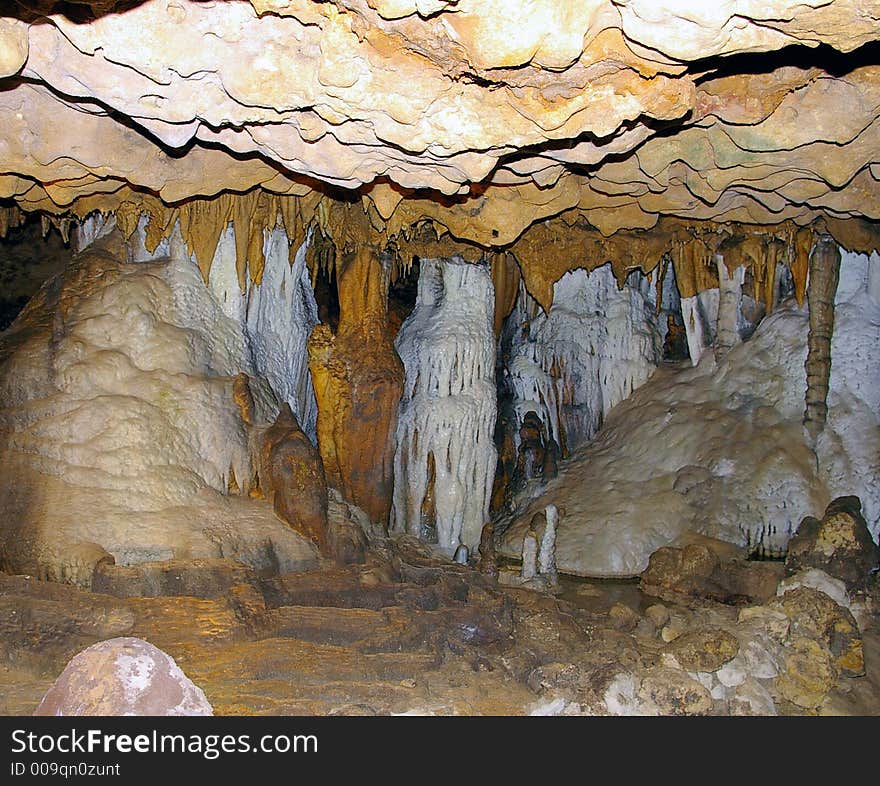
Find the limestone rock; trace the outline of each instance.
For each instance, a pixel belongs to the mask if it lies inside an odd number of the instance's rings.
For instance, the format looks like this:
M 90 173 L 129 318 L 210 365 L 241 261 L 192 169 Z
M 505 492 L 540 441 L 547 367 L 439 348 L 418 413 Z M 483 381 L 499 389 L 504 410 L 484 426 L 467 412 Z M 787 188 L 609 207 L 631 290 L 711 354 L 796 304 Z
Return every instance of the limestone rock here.
M 499 570 L 496 550 L 494 540 L 494 523 L 488 522 L 484 526 L 480 536 L 478 569 L 483 574 L 492 577 L 497 577 Z
M 709 691 L 702 685 L 679 670 L 660 667 L 656 667 L 645 671 L 637 696 L 642 703 L 643 714 L 672 715 L 705 715 L 711 712 L 713 705 L 713 700 Z
M 284 572 L 315 566 L 315 551 L 309 542 L 278 521 L 267 504 L 229 493 L 232 474 L 245 487 L 252 473 L 248 430 L 232 394 L 240 370 L 252 371 L 242 322 L 230 316 L 181 243 L 160 243 L 150 258 L 131 264 L 119 230 L 113 228 L 72 260 L 64 271 L 37 293 L 12 329 L 0 333 L 0 455 L 4 469 L 0 490 L 0 506 L 7 514 L 0 528 L 0 561 L 5 569 L 89 588 L 97 568 L 186 558 L 195 560 L 232 559 L 259 570 Z M 259 413 L 264 422 L 268 407 L 260 397 Z
M 779 583 L 776 594 L 781 596 L 790 590 L 803 586 L 815 589 L 830 597 L 837 604 L 846 608 L 850 608 L 850 599 L 844 582 L 830 576 L 822 570 L 815 568 L 801 570 L 789 576 Z
M 207 598 L 224 597 L 236 584 L 256 584 L 257 579 L 256 572 L 248 566 L 226 559 L 184 560 L 180 559 L 121 566 L 110 564 L 99 565 L 93 574 L 91 588 L 93 592 L 120 597 L 144 597 L 183 596 Z
M 634 631 L 640 620 L 639 615 L 629 606 L 623 603 L 618 603 L 613 604 L 609 610 L 609 619 L 611 623 L 616 629 L 628 632 Z
M 728 561 L 722 561 L 713 577 L 723 590 L 729 600 L 744 600 L 750 603 L 764 603 L 775 595 L 777 585 L 783 572 L 782 566 L 778 562 L 735 559 Z
M 808 638 L 812 639 L 829 652 L 835 670 L 846 676 L 859 676 L 864 674 L 864 658 L 862 641 L 857 624 L 849 610 L 840 606 L 824 593 L 811 588 L 802 586 L 787 592 L 770 605 L 786 614 L 791 622 L 790 636 L 792 640 Z
M 0 22 L 0 78 L 11 76 L 19 71 L 27 60 L 28 48 L 27 28 L 25 24 L 15 19 L 2 18 Z
M 803 520 L 791 540 L 785 565 L 789 574 L 809 568 L 816 568 L 844 582 L 848 588 L 861 588 L 865 586 L 872 572 L 880 566 L 880 548 L 874 543 L 861 510 L 861 502 L 856 496 L 836 498 L 829 504 L 821 521 L 808 516 Z
M 549 480 L 556 476 L 559 449 L 552 437 L 548 438 L 543 424 L 535 411 L 531 410 L 524 415 L 519 432 L 519 445 L 517 459 L 511 480 L 511 493 L 521 490 L 527 481 L 537 478 Z
M 747 676 L 744 681 L 737 686 L 732 697 L 729 701 L 730 714 L 736 716 L 776 716 L 778 712 L 770 692 L 757 680 Z
M 628 673 L 621 673 L 614 676 L 604 692 L 602 700 L 608 712 L 613 715 L 622 716 L 638 715 L 639 701 L 637 696 L 640 685 L 639 679 L 635 675 Z
M 213 710 L 203 691 L 189 680 L 170 656 L 142 639 L 123 637 L 100 642 L 86 649 L 73 658 L 46 694 L 34 714 L 80 716 L 96 715 L 117 716 L 125 715 L 156 716 L 213 715 Z
M 673 545 L 685 532 L 696 532 L 781 555 L 802 518 L 827 502 L 830 490 L 854 483 L 865 503 L 865 517 L 874 528 L 880 508 L 868 456 L 880 455 L 877 429 L 880 387 L 865 385 L 865 367 L 880 368 L 880 325 L 875 304 L 865 290 L 867 259 L 848 256 L 841 269 L 854 268 L 862 283 L 842 288 L 835 314 L 834 365 L 829 396 L 853 401 L 853 410 L 833 411 L 818 448 L 825 459 L 818 464 L 803 435 L 803 355 L 806 350 L 807 314 L 792 305 L 775 309 L 750 336 L 714 365 L 688 370 L 686 385 L 680 374 L 656 374 L 606 415 L 600 437 L 567 459 L 565 484 L 553 480 L 517 521 L 519 538 L 531 514 L 550 502 L 566 509 L 557 534 L 557 558 L 560 570 L 582 576 L 603 577 L 641 574 L 647 569 L 651 554 Z M 747 561 L 728 571 L 726 557 L 707 585 L 691 584 L 682 588 L 735 605 L 772 598 L 783 567 L 781 562 Z M 507 556 L 519 552 L 513 536 L 505 538 L 501 552 Z M 762 239 L 750 253 L 764 255 Z M 703 474 L 681 471 L 695 465 Z M 689 474 L 688 483 L 675 484 Z
M 673 656 L 684 670 L 692 672 L 714 672 L 733 659 L 739 651 L 739 643 L 733 635 L 720 628 L 707 628 L 682 634 L 666 647 L 665 652 Z
M 670 547 L 660 548 L 651 555 L 647 568 L 641 575 L 641 589 L 648 594 L 657 594 L 669 591 L 689 595 L 697 595 L 704 592 L 720 560 L 709 547 L 693 544 L 681 549 Z
M 779 670 L 779 660 L 781 656 L 781 647 L 768 636 L 759 633 L 752 637 L 748 637 L 740 646 L 736 656 L 721 667 L 716 673 L 718 679 L 725 687 L 734 688 L 740 686 L 749 678 L 769 680 L 778 676 Z
M 774 596 L 782 570 L 780 565 L 767 562 L 753 562 L 737 559 L 720 559 L 714 549 L 707 545 L 692 543 L 680 548 L 671 546 L 662 548 L 652 554 L 647 569 L 641 575 L 641 588 L 647 593 L 661 597 L 676 596 L 704 597 L 727 603 L 748 602 L 763 602 Z
M 3 19 L 3 75 L 22 73 L 0 101 L 9 132 L 6 170 L 15 179 L 4 187 L 26 205 L 112 208 L 149 190 L 171 205 L 194 195 L 267 187 L 302 195 L 316 179 L 351 191 L 363 185 L 367 209 L 394 227 L 441 219 L 456 237 L 509 245 L 528 225 L 573 209 L 608 235 L 620 227 L 653 227 L 660 213 L 752 223 L 807 222 L 823 210 L 877 218 L 870 194 L 876 123 L 876 66 L 855 59 L 843 76 L 820 56 L 807 63 L 780 54 L 770 69 L 737 70 L 737 53 L 770 57 L 800 43 L 807 52 L 852 52 L 877 37 L 872 15 L 851 2 L 775 2 L 731 15 L 725 5 L 696 13 L 673 2 L 566 6 L 551 1 L 499 3 L 393 2 L 346 3 L 343 10 L 317 2 L 197 3 L 148 1 L 119 13 L 104 13 L 108 3 L 92 2 L 97 11 L 89 22 L 22 6 Z M 830 117 L 836 105 L 849 107 L 845 122 L 799 122 L 799 117 Z M 438 193 L 454 199 L 402 199 L 405 193 Z M 691 63 L 711 64 L 697 80 Z M 96 104 L 113 112 L 82 111 Z M 295 56 L 285 45 L 297 41 Z
M 791 621 L 788 615 L 777 608 L 772 608 L 768 606 L 751 606 L 740 609 L 738 616 L 738 622 L 760 631 L 771 637 L 776 643 L 781 644 L 787 640 L 791 625 Z
M 339 330 L 334 335 L 328 325 L 317 325 L 309 341 L 309 363 L 318 404 L 318 443 L 328 484 L 339 489 L 346 500 L 364 510 L 373 522 L 386 525 L 392 501 L 394 438 L 397 419 L 397 407 L 403 388 L 403 368 L 388 332 L 387 293 L 389 271 L 384 267 L 374 249 L 363 247 L 347 254 L 336 272 L 340 304 Z
M 777 681 L 777 688 L 783 698 L 800 707 L 807 709 L 816 709 L 821 705 L 829 691 L 834 687 L 838 676 L 833 657 L 827 648 L 815 639 L 796 635 L 788 649 L 785 660 L 785 669 Z
M 657 629 L 661 629 L 669 621 L 670 617 L 669 610 L 661 604 L 654 604 L 645 609 L 645 616 Z

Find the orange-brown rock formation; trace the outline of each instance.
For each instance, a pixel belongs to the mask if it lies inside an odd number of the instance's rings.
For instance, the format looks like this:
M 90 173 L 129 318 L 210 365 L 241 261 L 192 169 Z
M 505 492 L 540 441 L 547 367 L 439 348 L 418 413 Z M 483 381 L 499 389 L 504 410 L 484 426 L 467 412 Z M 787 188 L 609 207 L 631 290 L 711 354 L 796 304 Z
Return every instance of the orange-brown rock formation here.
M 347 500 L 361 507 L 375 523 L 387 524 L 392 499 L 394 439 L 397 418 L 397 406 L 403 390 L 403 367 L 390 338 L 388 329 L 387 296 L 389 272 L 373 247 L 362 245 L 355 250 L 344 253 L 336 269 L 340 308 L 339 328 L 335 335 L 328 325 L 317 325 L 309 341 L 310 366 L 318 407 L 317 433 L 319 446 L 329 484 L 341 490 Z
M 268 498 L 272 500 L 275 514 L 296 531 L 310 539 L 323 553 L 328 551 L 327 486 L 321 456 L 303 432 L 289 405 L 285 401 L 275 421 L 261 436 L 259 468 L 261 488 Z

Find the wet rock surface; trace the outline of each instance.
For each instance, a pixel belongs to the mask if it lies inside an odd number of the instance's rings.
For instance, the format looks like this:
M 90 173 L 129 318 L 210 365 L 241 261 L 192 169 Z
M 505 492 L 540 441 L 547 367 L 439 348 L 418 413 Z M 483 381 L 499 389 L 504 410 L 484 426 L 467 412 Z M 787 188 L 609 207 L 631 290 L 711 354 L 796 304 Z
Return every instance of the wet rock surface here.
M 216 563 L 165 564 L 134 575 L 127 594 L 122 573 L 115 575 L 116 596 L 0 573 L 0 712 L 30 715 L 71 658 L 97 642 L 118 637 L 137 637 L 166 652 L 204 693 L 215 714 L 438 714 L 739 715 L 877 713 L 880 708 L 875 652 L 862 648 L 863 635 L 850 612 L 813 587 L 798 587 L 761 605 L 735 606 L 700 597 L 654 604 L 632 584 L 624 587 L 563 579 L 559 597 L 523 588 L 505 588 L 477 570 L 439 558 L 413 538 L 374 539 L 361 564 L 343 566 L 329 562 L 320 570 L 270 577 Z M 867 641 L 874 642 L 878 626 L 875 615 L 865 617 Z M 174 594 L 134 597 L 136 587 Z M 205 592 L 205 597 L 179 594 L 184 590 Z M 148 585 L 147 575 L 163 577 Z

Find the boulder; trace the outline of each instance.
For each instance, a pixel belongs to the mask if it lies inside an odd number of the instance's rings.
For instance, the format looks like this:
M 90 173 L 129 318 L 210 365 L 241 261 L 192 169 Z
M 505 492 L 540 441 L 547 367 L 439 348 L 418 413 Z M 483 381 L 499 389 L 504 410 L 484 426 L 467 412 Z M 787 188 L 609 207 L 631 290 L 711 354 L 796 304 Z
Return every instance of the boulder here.
M 608 614 L 610 623 L 615 629 L 626 632 L 631 632 L 635 630 L 641 619 L 636 611 L 626 604 L 617 602 L 610 607 Z
M 35 711 L 34 715 L 67 716 L 211 716 L 213 710 L 203 691 L 186 676 L 171 656 L 142 639 L 131 637 L 120 637 L 96 643 L 74 656 L 47 692 Z
M 701 595 L 709 585 L 710 578 L 719 563 L 718 556 L 706 545 L 691 544 L 683 548 L 663 547 L 655 551 L 650 557 L 647 569 L 641 575 L 641 588 L 643 592 L 661 597 L 668 593 L 691 595 Z
M 750 678 L 765 679 L 772 679 L 778 677 L 781 648 L 770 636 L 757 632 L 753 637 L 744 638 L 740 645 L 738 654 L 719 669 L 716 675 L 721 684 L 729 688 L 735 688 L 744 683 Z
M 738 616 L 738 622 L 743 625 L 748 626 L 767 635 L 777 643 L 781 644 L 787 641 L 791 624 L 789 617 L 781 609 L 760 605 L 758 606 L 751 606 L 740 609 Z
M 638 694 L 641 705 L 641 714 L 654 715 L 708 715 L 713 707 L 713 700 L 709 690 L 680 670 L 661 667 L 656 667 L 645 671 Z
M 682 669 L 691 672 L 714 672 L 736 657 L 739 650 L 739 643 L 733 635 L 720 628 L 706 628 L 701 630 L 690 631 L 681 635 L 668 644 L 664 651 L 664 655 L 672 656 Z
M 662 598 L 701 597 L 732 604 L 761 603 L 773 597 L 784 569 L 779 563 L 750 561 L 737 558 L 726 559 L 709 543 L 690 543 L 680 548 L 672 546 L 660 548 L 651 555 L 647 569 L 641 575 L 641 588 L 643 592 Z
M 755 679 L 747 677 L 735 690 L 729 701 L 730 714 L 734 716 L 774 716 L 778 714 L 772 697 L 767 689 Z
M 788 553 L 785 563 L 786 572 L 792 574 L 808 568 L 817 568 L 845 583 L 848 589 L 863 588 L 880 565 L 880 550 L 873 540 L 861 511 L 861 502 L 857 496 L 837 497 L 829 504 L 821 521 L 809 516 L 802 520 L 796 532 L 789 542 Z
M 349 517 L 334 517 L 329 520 L 327 532 L 327 548 L 329 556 L 340 565 L 365 564 L 369 543 L 363 528 L 360 524 Z
M 843 581 L 836 579 L 819 569 L 815 568 L 809 568 L 798 572 L 786 578 L 779 583 L 776 594 L 781 597 L 788 591 L 803 586 L 815 589 L 827 595 L 839 605 L 850 609 L 850 598 L 847 592 L 846 586 Z
M 785 669 L 777 681 L 777 688 L 781 696 L 788 701 L 804 709 L 817 709 L 823 702 L 827 694 L 835 685 L 838 675 L 831 653 L 817 640 L 804 636 L 797 636 L 793 640 L 785 658 Z
M 864 658 L 862 641 L 857 623 L 849 610 L 836 603 L 824 593 L 809 587 L 802 586 L 788 591 L 771 605 L 786 614 L 790 621 L 790 641 L 806 637 L 817 642 L 829 652 L 835 669 L 845 676 L 860 676 L 864 674 Z

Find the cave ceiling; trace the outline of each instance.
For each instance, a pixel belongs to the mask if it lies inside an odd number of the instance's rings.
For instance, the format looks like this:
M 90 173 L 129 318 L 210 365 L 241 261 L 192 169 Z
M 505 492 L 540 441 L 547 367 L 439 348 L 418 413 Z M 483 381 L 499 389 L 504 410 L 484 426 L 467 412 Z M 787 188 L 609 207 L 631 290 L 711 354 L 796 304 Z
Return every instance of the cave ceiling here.
M 419 249 L 429 226 L 433 237 L 479 249 L 508 248 L 521 260 L 538 255 L 563 232 L 576 234 L 574 255 L 600 244 L 629 244 L 624 268 L 638 263 L 640 237 L 648 231 L 672 244 L 701 233 L 692 228 L 771 225 L 782 235 L 819 221 L 848 246 L 875 247 L 875 221 L 880 220 L 880 0 L 716 0 L 333 0 L 272 0 L 22 3 L 0 3 L 0 166 L 1 232 L 17 208 L 63 219 L 99 210 L 125 217 L 150 213 L 154 241 L 178 218 L 190 228 L 186 240 L 204 263 L 227 221 L 317 222 L 342 245 L 372 240 Z

